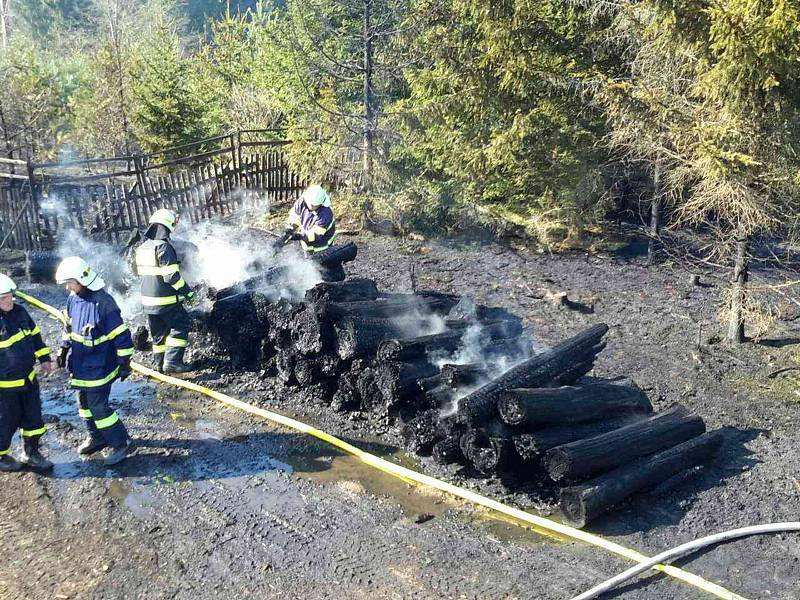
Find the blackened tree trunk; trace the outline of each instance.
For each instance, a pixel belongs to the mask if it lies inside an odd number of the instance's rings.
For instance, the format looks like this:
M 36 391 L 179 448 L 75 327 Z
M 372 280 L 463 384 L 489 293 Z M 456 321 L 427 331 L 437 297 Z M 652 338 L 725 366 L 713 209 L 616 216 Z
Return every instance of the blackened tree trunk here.
M 566 386 L 554 388 L 513 389 L 506 392 L 501 396 L 498 406 L 500 415 L 504 422 L 519 428 L 535 429 L 551 424 L 583 422 L 597 420 L 620 413 L 652 412 L 652 406 L 644 393 L 638 389 L 630 386 L 602 383 L 577 387 Z
M 745 341 L 745 331 L 744 306 L 746 300 L 747 286 L 749 275 L 749 252 L 750 238 L 741 234 L 737 240 L 735 265 L 728 327 L 727 340 L 731 343 L 741 343 Z
M 649 267 L 655 264 L 658 247 L 658 238 L 660 234 L 661 223 L 663 204 L 662 170 L 660 165 L 657 161 L 654 166 L 654 193 L 651 204 L 650 231 L 650 237 L 648 245 L 648 254 L 647 263 Z
M 684 442 L 705 432 L 705 425 L 700 417 L 691 413 L 682 405 L 676 405 L 651 417 L 595 437 L 578 441 L 551 449 L 545 454 L 544 465 L 553 481 L 573 480 L 607 471 L 639 458 Z
M 654 486 L 680 473 L 710 460 L 715 455 L 723 440 L 723 436 L 718 430 L 700 436 L 658 453 L 617 469 L 581 485 L 562 489 L 560 497 L 561 510 L 567 524 L 576 527 L 583 527 L 595 518 L 639 490 Z

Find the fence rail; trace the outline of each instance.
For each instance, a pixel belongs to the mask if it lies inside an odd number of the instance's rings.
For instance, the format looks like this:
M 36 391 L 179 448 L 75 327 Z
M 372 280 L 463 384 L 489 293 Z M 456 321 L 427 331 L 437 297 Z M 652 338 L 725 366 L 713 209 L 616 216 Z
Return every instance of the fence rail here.
M 171 149 L 152 155 L 40 164 L 4 159 L 0 161 L 6 173 L 0 172 L 0 247 L 28 250 L 40 250 L 54 248 L 60 228 L 72 227 L 97 240 L 124 242 L 132 230 L 145 228 L 150 216 L 156 209 L 164 207 L 178 211 L 192 224 L 217 216 L 227 215 L 244 207 L 258 207 L 291 201 L 297 198 L 307 184 L 290 170 L 284 151 L 287 140 L 267 139 L 242 141 L 241 131 Z M 120 162 L 134 167 L 103 173 L 74 173 L 75 168 L 87 169 Z M 175 152 L 192 147 L 197 152 L 187 156 L 174 156 Z M 201 144 L 221 141 L 222 147 L 209 149 Z M 248 138 L 260 132 L 247 130 Z M 278 132 L 270 130 L 270 137 Z

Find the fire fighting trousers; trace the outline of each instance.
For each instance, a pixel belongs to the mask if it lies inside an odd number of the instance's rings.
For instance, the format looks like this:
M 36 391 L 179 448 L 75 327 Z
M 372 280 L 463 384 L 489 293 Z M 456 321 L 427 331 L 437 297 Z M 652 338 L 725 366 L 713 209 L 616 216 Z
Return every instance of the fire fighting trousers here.
M 91 434 L 95 436 L 100 435 L 111 448 L 118 448 L 125 445 L 128 440 L 128 433 L 122 421 L 117 414 L 109 405 L 111 386 L 104 386 L 103 388 L 82 390 L 77 392 L 79 414 Z
M 39 383 L 35 380 L 19 388 L 5 389 L 0 392 L 0 455 L 10 453 L 11 440 L 17 429 L 21 429 L 23 439 L 37 439 L 47 431 L 42 418 L 42 412 Z
M 183 354 L 189 343 L 188 335 L 191 325 L 191 319 L 182 304 L 179 304 L 165 313 L 148 315 L 148 322 L 153 344 L 153 352 L 156 356 L 160 355 L 164 356 L 163 364 L 170 364 L 182 363 Z

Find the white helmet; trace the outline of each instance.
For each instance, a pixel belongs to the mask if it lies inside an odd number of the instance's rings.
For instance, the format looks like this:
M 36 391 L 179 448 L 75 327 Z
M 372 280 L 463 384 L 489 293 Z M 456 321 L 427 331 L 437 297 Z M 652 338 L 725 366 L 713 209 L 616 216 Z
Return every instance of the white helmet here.
M 162 208 L 155 211 L 149 219 L 149 224 L 160 224 L 165 226 L 171 232 L 173 231 L 177 223 L 178 218 L 175 212 L 169 209 Z
M 329 194 L 319 185 L 314 184 L 308 187 L 303 193 L 302 197 L 307 206 L 312 209 L 322 206 L 330 207 L 331 206 Z
M 11 278 L 4 274 L 0 273 L 0 294 L 5 294 L 14 292 L 17 288 L 16 284 Z
M 83 259 L 76 256 L 64 258 L 57 268 L 55 278 L 58 284 L 63 284 L 73 279 L 85 287 L 93 291 L 97 291 L 101 289 L 105 286 L 104 280 L 90 268 L 89 264 Z

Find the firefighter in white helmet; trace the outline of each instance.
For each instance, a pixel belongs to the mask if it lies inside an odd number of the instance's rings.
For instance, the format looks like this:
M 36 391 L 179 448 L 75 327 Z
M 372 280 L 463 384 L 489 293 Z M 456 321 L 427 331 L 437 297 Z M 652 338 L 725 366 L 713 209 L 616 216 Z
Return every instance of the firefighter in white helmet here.
M 145 236 L 147 240 L 135 251 L 136 272 L 141 278 L 141 302 L 148 319 L 150 332 L 153 340 L 153 351 L 157 368 L 164 373 L 182 373 L 192 370 L 184 359 L 189 340 L 188 336 L 191 322 L 182 302 L 194 298 L 194 293 L 181 275 L 178 256 L 169 239 L 178 222 L 178 215 L 169 209 L 159 209 L 152 214 Z
M 43 371 L 49 373 L 52 367 L 49 348 L 43 343 L 40 328 L 35 324 L 26 310 L 14 302 L 15 282 L 4 274 L 0 274 L 0 471 L 19 471 L 24 464 L 35 470 L 52 469 L 53 463 L 43 457 L 39 449 L 40 438 L 47 430 L 42 418 L 41 398 L 34 365 L 38 358 Z M 11 440 L 17 429 L 21 429 L 22 449 L 21 462 L 11 455 Z
M 71 292 L 67 300 L 65 313 L 67 317 L 58 358 L 58 366 L 67 368 L 70 374 L 70 386 L 77 391 L 79 413 L 88 430 L 88 437 L 79 448 L 79 454 L 89 455 L 104 449 L 104 464 L 112 465 L 124 460 L 129 453 L 130 441 L 126 428 L 116 412 L 108 404 L 113 381 L 126 379 L 131 373 L 130 363 L 134 350 L 130 331 L 122 319 L 120 310 L 114 299 L 104 290 L 105 282 L 81 257 L 66 257 L 57 268 L 55 280 Z
M 309 254 L 322 251 L 332 246 L 336 236 L 336 228 L 334 215 L 329 194 L 319 185 L 310 185 L 290 209 L 284 235 L 281 239 L 281 245 L 291 240 L 299 240 L 303 250 Z

